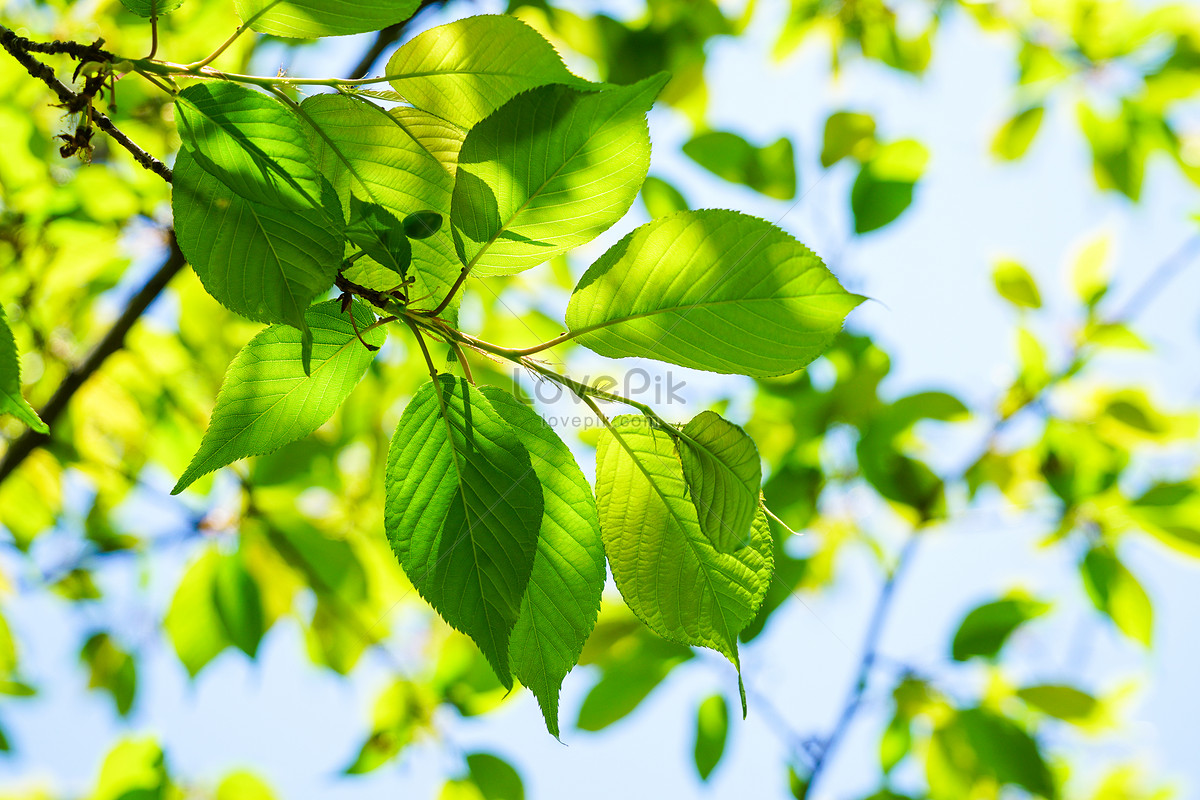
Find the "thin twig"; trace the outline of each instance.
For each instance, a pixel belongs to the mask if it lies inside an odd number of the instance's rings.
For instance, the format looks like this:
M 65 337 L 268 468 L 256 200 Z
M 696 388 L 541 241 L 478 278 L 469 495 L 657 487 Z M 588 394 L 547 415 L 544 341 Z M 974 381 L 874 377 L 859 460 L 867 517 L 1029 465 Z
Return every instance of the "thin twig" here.
M 78 107 L 83 97 L 69 88 L 58 79 L 50 67 L 33 57 L 30 53 L 36 51 L 36 44 L 15 34 L 12 30 L 0 25 L 0 45 L 34 77 L 46 84 L 68 108 Z M 90 115 L 95 124 L 131 154 L 140 166 L 157 174 L 168 182 L 172 181 L 172 170 L 162 162 L 139 147 L 121 131 L 114 124 L 107 116 L 94 108 L 90 108 Z M 112 57 L 97 49 L 93 51 Z M 67 44 L 55 41 L 55 45 Z M 71 52 L 63 48 L 62 52 Z

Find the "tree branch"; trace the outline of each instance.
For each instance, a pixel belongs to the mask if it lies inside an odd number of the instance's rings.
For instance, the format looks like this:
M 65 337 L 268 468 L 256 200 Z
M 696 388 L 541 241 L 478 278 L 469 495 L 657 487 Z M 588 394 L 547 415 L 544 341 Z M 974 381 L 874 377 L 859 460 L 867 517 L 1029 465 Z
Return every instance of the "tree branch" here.
M 39 412 L 39 416 L 51 427 L 65 409 L 74 395 L 111 355 L 123 347 L 126 335 L 141 315 L 186 263 L 173 234 L 170 238 L 170 253 L 167 259 L 131 299 L 115 323 L 80 364 L 69 372 L 45 406 Z M 0 460 L 0 484 L 25 460 L 34 449 L 50 441 L 50 436 L 29 430 L 13 442 Z
M 99 48 L 99 41 L 91 45 L 57 41 L 45 44 L 40 44 L 16 35 L 13 31 L 0 25 L 0 45 L 34 77 L 46 84 L 67 108 L 77 108 L 86 98 L 68 87 L 59 80 L 51 68 L 32 56 L 31 52 L 64 53 L 83 60 L 101 60 L 111 62 L 113 56 Z M 139 165 L 157 174 L 168 182 L 172 182 L 172 171 L 164 163 L 140 148 L 114 125 L 111 119 L 87 102 L 91 119 L 97 126 L 131 154 Z

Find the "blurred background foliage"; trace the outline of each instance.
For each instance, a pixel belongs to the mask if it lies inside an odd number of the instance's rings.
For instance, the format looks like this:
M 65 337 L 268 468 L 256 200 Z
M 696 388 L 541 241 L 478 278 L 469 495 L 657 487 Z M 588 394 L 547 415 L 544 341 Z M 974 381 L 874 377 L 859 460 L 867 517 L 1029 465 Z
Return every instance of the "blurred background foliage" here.
M 723 677 L 688 705 L 653 712 L 688 718 L 679 753 L 694 760 L 695 781 L 715 779 L 741 726 L 762 725 L 779 744 L 776 770 L 736 795 L 954 799 L 1023 796 L 1109 800 L 1173 797 L 1170 776 L 1147 774 L 1123 747 L 1088 748 L 1127 726 L 1134 683 L 1089 681 L 1082 662 L 1046 669 L 1012 645 L 1082 596 L 1092 609 L 1065 628 L 1079 641 L 1114 634 L 1124 648 L 1154 652 L 1156 591 L 1124 558 L 1130 540 L 1152 539 L 1183 561 L 1200 557 L 1197 403 L 1166 405 L 1136 377 L 1125 381 L 1111 358 L 1195 374 L 1197 359 L 1170 363 L 1138 330 L 1139 315 L 1200 252 L 1195 236 L 1162 265 L 1137 260 L 1120 303 L 1110 296 L 1112 241 L 1100 234 L 1065 258 L 1073 305 L 1050 304 L 1026 264 L 985 255 L 961 270 L 990 270 L 997 294 L 1011 306 L 1014 363 L 999 391 L 960 398 L 932 387 L 908 394 L 889 390 L 890 354 L 855 317 L 835 347 L 806 372 L 780 378 L 702 386 L 699 397 L 746 425 L 766 460 L 765 501 L 794 532 L 776 524 L 776 576 L 759 616 L 743 635 L 748 665 L 782 609 L 826 596 L 845 599 L 843 561 L 865 553 L 874 565 L 852 669 L 807 693 L 849 693 L 832 719 L 816 719 L 769 680 L 752 685 L 749 723 L 739 721 Z M 227 362 L 259 327 L 221 309 L 185 270 L 74 397 L 50 439 L 0 482 L 0 768 L 14 797 L 259 799 L 280 796 L 253 764 L 209 774 L 176 769 L 189 759 L 155 737 L 168 724 L 151 709 L 147 676 L 175 669 L 202 683 L 220 660 L 257 658 L 278 630 L 297 631 L 283 657 L 343 676 L 368 703 L 345 707 L 336 730 L 358 727 L 332 791 L 381 770 L 405 770 L 434 750 L 441 798 L 520 799 L 544 764 L 505 759 L 504 708 L 533 701 L 521 691 L 507 696 L 469 640 L 443 626 L 411 591 L 382 535 L 382 472 L 389 434 L 426 367 L 394 339 L 337 416 L 309 439 L 202 480 L 179 501 L 166 495 L 202 435 Z M 679 157 L 657 150 L 642 210 L 655 217 L 689 205 L 673 178 L 693 172 L 795 208 L 828 171 L 852 175 L 830 213 L 847 218 L 849 237 L 826 257 L 836 272 L 860 239 L 905 223 L 937 151 L 883 124 L 864 106 L 833 107 L 795 124 L 818 138 L 773 137 L 710 122 L 712 76 L 705 66 L 717 43 L 740 37 L 764 14 L 774 20 L 766 62 L 817 53 L 825 83 L 863 62 L 921 82 L 948 24 L 968 22 L 1012 49 L 1010 111 L 987 143 L 994 160 L 1020 162 L 1036 142 L 1051 109 L 1068 109 L 1099 191 L 1145 203 L 1151 166 L 1191 185 L 1200 179 L 1200 9 L 1193 5 L 1106 0 L 947 1 L 809 0 L 486 3 L 434 2 L 398 30 L 315 45 L 244 36 L 222 57 L 227 69 L 324 75 L 382 66 L 394 43 L 447 17 L 507 9 L 537 27 L 588 77 L 628 84 L 664 68 L 674 75 L 651 122 L 686 129 Z M 76 121 L 10 57 L 0 58 L 0 299 L 16 338 L 26 398 L 40 409 L 166 255 L 170 224 L 168 186 L 98 133 L 89 165 L 58 151 Z M 962 613 L 952 637 L 918 664 L 891 660 L 882 645 L 897 592 L 939 594 L 938 584 L 905 585 L 906 571 L 931 537 L 968 534 L 978 507 L 999 502 L 1063 567 L 1051 593 L 1017 582 Z M 564 711 L 568 744 L 614 726 L 701 657 L 640 627 L 610 584 L 599 623 L 569 684 L 580 702 Z M 586 263 L 559 261 L 518 278 L 473 280 L 462 323 L 491 341 L 531 342 L 557 335 L 563 298 Z M 59 754 L 92 782 L 57 781 L 22 744 L 42 705 L 73 683 L 106 697 L 112 721 L 103 756 Z M 95 40 L 118 54 L 149 51 L 150 28 L 115 0 L 70 3 L 8 0 L 0 23 L 34 39 Z M 143 82 L 119 81 L 111 118 L 145 150 L 168 160 L 179 144 L 166 96 Z M 202 59 L 237 26 L 232 3 L 191 1 L 159 24 L 163 53 L 179 63 Z M 45 637 L 69 637 L 77 659 L 50 669 L 29 665 Z M 454 731 L 499 714 L 490 748 L 463 747 Z M 529 384 L 485 360 L 474 367 L 480 383 Z M 586 456 L 596 429 L 559 429 Z M 796 659 L 824 658 L 808 641 L 787 642 Z M 10 443 L 25 430 L 13 417 L 0 417 L 0 431 Z M 853 781 L 830 778 L 837 759 L 853 765 Z M 853 289 L 872 295 L 871 274 L 850 276 Z M 604 787 L 606 765 L 580 780 Z M 41 619 L 70 620 L 69 631 L 50 630 Z M 65 80 L 73 62 L 47 57 Z

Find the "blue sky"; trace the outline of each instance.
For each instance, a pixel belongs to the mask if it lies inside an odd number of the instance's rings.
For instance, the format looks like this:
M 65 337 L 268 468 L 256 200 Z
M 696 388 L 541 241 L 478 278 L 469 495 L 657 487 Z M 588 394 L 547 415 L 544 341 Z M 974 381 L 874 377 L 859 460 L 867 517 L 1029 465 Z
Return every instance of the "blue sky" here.
M 776 221 L 824 256 L 849 288 L 879 300 L 855 311 L 850 326 L 873 335 L 894 360 L 887 394 L 943 388 L 988 406 L 1013 374 L 1015 314 L 993 294 L 990 260 L 1004 254 L 1024 263 L 1038 279 L 1050 313 L 1038 328 L 1065 349 L 1074 311 L 1064 266 L 1073 250 L 1098 233 L 1113 236 L 1116 302 L 1193 233 L 1196 194 L 1169 165 L 1151 162 L 1141 206 L 1095 190 L 1089 158 L 1068 97 L 1052 105 L 1030 155 L 1016 165 L 996 164 L 987 153 L 993 130 L 1012 112 L 1013 46 L 954 14 L 939 33 L 929 73 L 920 81 L 871 64 L 852 63 L 837 83 L 828 82 L 828 48 L 813 44 L 779 65 L 768 56 L 780 4 L 763 2 L 747 37 L 714 43 L 708 69 L 712 128 L 734 130 L 761 144 L 789 135 L 797 147 L 802 198 L 797 204 L 769 200 L 709 176 L 677 152 L 692 132 L 686 121 L 668 109 L 652 113 L 653 172 L 676 182 L 695 207 L 732 207 Z M 691 759 L 695 705 L 716 690 L 736 704 L 736 684 L 728 664 L 709 654 L 677 670 L 636 714 L 596 735 L 566 730 L 563 746 L 547 735 L 529 694 L 478 721 L 445 716 L 446 746 L 418 746 L 397 764 L 362 778 L 336 779 L 367 731 L 370 704 L 389 678 L 385 665 L 370 655 L 348 681 L 308 665 L 299 628 L 286 622 L 269 634 L 257 664 L 228 651 L 190 685 L 172 652 L 149 628 L 155 613 L 165 606 L 188 554 L 172 552 L 156 558 L 148 594 L 130 589 L 144 576 L 133 562 L 108 568 L 104 577 L 111 608 L 146 652 L 138 706 L 127 728 L 115 723 L 106 697 L 86 692 L 83 672 L 73 667 L 84 620 L 47 595 L 6 600 L 6 612 L 22 640 L 32 675 L 49 689 L 36 701 L 7 704 L 2 717 L 22 755 L 0 762 L 0 782 L 45 783 L 76 793 L 89 787 L 106 747 L 122 729 L 158 734 L 178 774 L 209 780 L 236 766 L 253 766 L 286 798 L 430 797 L 459 764 L 460 751 L 493 750 L 519 766 L 531 798 L 684 796 L 785 796 L 784 748 L 752 700 L 749 721 L 733 723 L 729 751 L 707 787 L 697 784 Z M 1050 735 L 1098 765 L 1132 753 L 1153 773 L 1196 791 L 1200 777 L 1194 751 L 1200 696 L 1192 667 L 1200 658 L 1193 614 L 1200 596 L 1200 567 L 1146 540 L 1131 541 L 1123 554 L 1151 592 L 1157 613 L 1155 652 L 1147 657 L 1098 624 L 1085 648 L 1072 639 L 1077 621 L 1094 616 L 1075 579 L 1074 553 L 1067 548 L 1037 549 L 1038 522 L 987 500 L 953 525 L 932 535 L 897 596 L 883 650 L 891 658 L 937 671 L 964 611 L 1015 586 L 1062 597 L 1061 610 L 1014 641 L 1012 662 L 1020 676 L 1047 681 L 1069 678 L 1103 694 L 1133 682 L 1122 735 L 1088 740 L 1058 729 Z M 791 727 L 805 733 L 824 733 L 840 708 L 880 579 L 866 552 L 850 552 L 831 591 L 790 603 L 742 656 L 751 693 L 768 695 Z M 846 206 L 853 170 L 846 164 L 822 178 L 817 157 L 824 118 L 842 107 L 873 113 L 883 137 L 920 139 L 933 157 L 912 209 L 884 231 L 854 240 Z M 1200 387 L 1197 341 L 1200 264 L 1181 275 L 1137 320 L 1137 328 L 1160 350 L 1151 364 L 1120 357 L 1103 362 L 1113 379 L 1137 378 L 1170 404 L 1196 403 Z M 884 688 L 872 695 L 825 782 L 821 798 L 849 797 L 875 786 L 877 731 L 889 709 Z M 352 42 L 293 65 L 293 74 L 331 72 L 357 55 Z M 728 380 L 689 372 L 688 403 L 699 407 L 727 389 Z M 571 721 L 592 679 L 583 668 L 569 676 L 563 693 L 563 719 Z M 977 430 L 935 439 L 949 468 L 977 445 Z M 636 213 L 583 251 L 576 270 L 642 220 Z M 959 669 L 948 684 L 966 697 L 979 688 L 984 674 Z M 173 521 L 153 514 L 145 524 L 169 529 Z M 582 353 L 572 367 L 603 369 Z

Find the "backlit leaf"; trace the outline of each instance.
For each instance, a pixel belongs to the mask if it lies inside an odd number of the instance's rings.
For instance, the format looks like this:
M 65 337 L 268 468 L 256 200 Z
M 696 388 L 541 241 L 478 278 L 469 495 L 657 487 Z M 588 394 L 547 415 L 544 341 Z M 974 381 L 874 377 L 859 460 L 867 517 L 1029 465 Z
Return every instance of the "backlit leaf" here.
M 685 480 L 703 532 L 720 552 L 729 553 L 749 543 L 752 523 L 757 511 L 762 478 L 760 457 L 753 441 L 741 428 L 725 420 L 713 411 L 705 411 L 695 417 L 683 427 L 677 445 Z
M 804 367 L 826 349 L 841 329 L 845 317 L 863 298 L 847 293 L 815 254 L 784 231 L 763 220 L 733 211 L 704 210 L 679 213 L 644 224 L 612 247 L 586 271 L 573 293 L 566 314 L 567 325 L 578 342 L 607 357 L 642 356 L 714 372 L 760 376 L 784 374 Z
M 540 87 L 516 96 L 469 131 L 459 154 L 451 217 L 460 258 L 482 274 L 509 274 L 535 266 L 589 241 L 619 220 L 632 204 L 649 167 L 650 144 L 645 115 L 668 76 L 661 73 L 635 85 L 588 92 L 560 85 Z
M 396 91 L 414 106 L 468 130 L 520 92 L 552 83 L 583 86 L 588 84 L 571 74 L 551 44 L 525 23 L 511 16 L 483 15 L 474 16 L 425 31 L 397 50 L 388 63 L 386 70 Z
M 411 583 L 450 625 L 472 637 L 506 687 L 511 685 L 509 642 L 532 571 L 543 514 L 543 494 L 528 451 L 480 391 L 464 380 L 445 375 L 422 386 L 406 407 L 392 440 L 387 467 L 386 529 L 390 543 Z
M 341 232 L 331 225 L 325 211 L 312 208 L 287 209 L 256 203 L 241 197 L 201 167 L 187 150 L 180 150 L 175 163 L 172 202 L 175 228 L 180 248 L 209 293 L 229 309 L 260 322 L 281 322 L 301 329 L 305 323 L 305 312 L 312 300 L 332 286 L 344 252 L 344 240 Z
M 269 453 L 290 442 L 309 435 L 329 419 L 360 380 L 374 356 L 356 335 L 354 325 L 335 299 L 309 308 L 306 320 L 313 337 L 311 368 L 306 376 L 301 361 L 301 333 L 290 326 L 271 326 L 254 337 L 237 355 L 228 370 L 201 446 L 172 491 L 177 494 L 200 477 L 244 457 Z M 357 302 L 350 308 L 361 332 L 375 320 L 366 306 Z M 383 327 L 363 332 L 363 341 L 379 347 L 387 336 Z
M 606 574 L 603 548 L 593 492 L 568 447 L 537 413 L 497 387 L 484 387 L 481 392 L 529 452 L 535 474 L 542 485 L 544 509 L 531 575 L 510 640 L 514 675 L 536 695 L 551 734 L 559 736 L 558 713 L 559 689 L 564 677 L 576 663 L 595 624 Z
M 237 12 L 246 25 L 257 32 L 292 38 L 312 38 L 344 35 L 374 31 L 408 19 L 420 5 L 419 0 L 236 0 Z
M 654 430 L 643 416 L 622 416 L 612 419 L 614 430 L 603 430 L 597 449 L 597 500 L 604 545 L 616 584 L 629 606 L 647 626 L 663 637 L 685 644 L 713 648 L 738 666 L 737 635 L 753 618 L 771 579 L 771 535 L 765 518 L 760 511 L 754 522 L 751 544 L 730 555 L 718 552 L 701 530 L 694 505 L 687 497 L 682 468 L 670 435 Z

